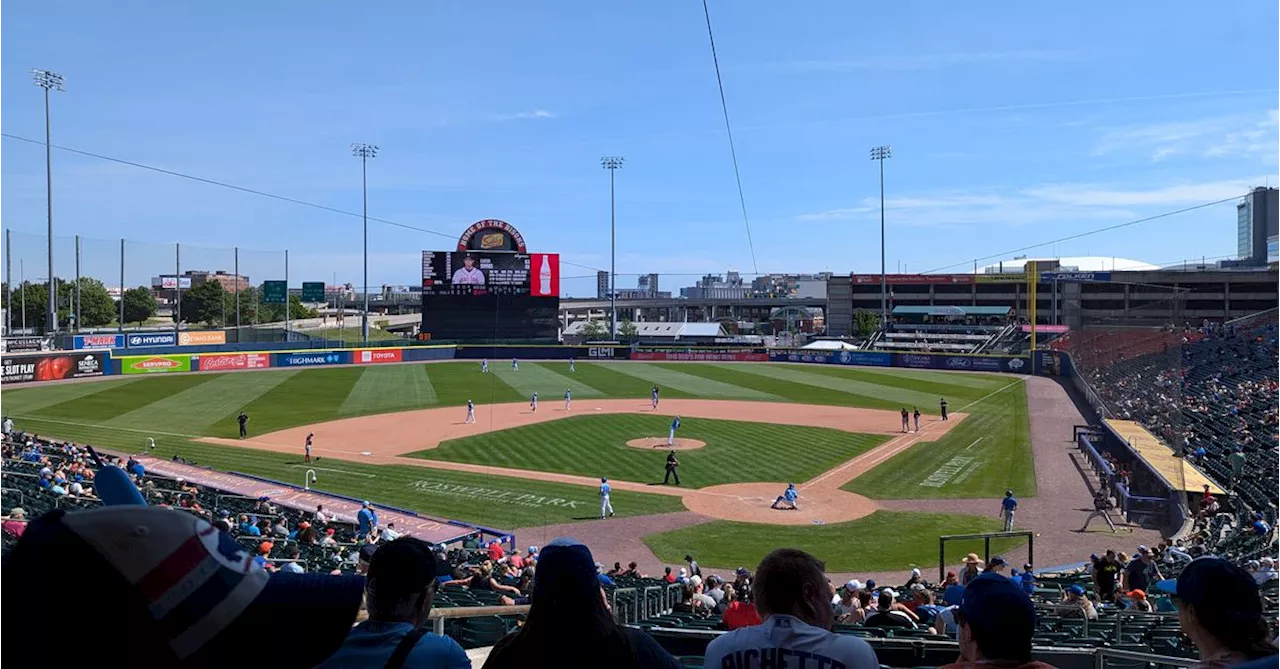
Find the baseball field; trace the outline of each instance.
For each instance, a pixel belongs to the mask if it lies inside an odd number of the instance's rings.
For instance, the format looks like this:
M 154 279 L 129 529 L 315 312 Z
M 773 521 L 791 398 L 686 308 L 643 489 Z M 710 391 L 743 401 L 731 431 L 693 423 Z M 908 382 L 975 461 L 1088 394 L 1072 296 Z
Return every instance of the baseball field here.
M 719 568 L 755 563 L 769 548 L 789 544 L 825 557 L 831 571 L 883 571 L 936 562 L 938 535 L 997 531 L 996 500 L 1009 488 L 1025 501 L 1037 495 L 1029 422 L 1027 378 L 1017 376 L 759 363 L 611 363 L 521 362 L 519 372 L 496 360 L 485 374 L 475 362 L 380 365 L 225 373 L 166 374 L 5 389 L 0 400 L 20 430 L 127 452 L 143 452 L 152 437 L 155 457 L 179 456 L 200 465 L 300 484 L 307 468 L 318 472 L 315 488 L 425 513 L 535 536 L 571 530 L 609 560 L 632 560 L 643 545 L 662 563 L 675 564 L 688 552 Z M 680 485 L 663 484 L 668 430 L 675 415 L 682 419 L 677 433 Z M 798 511 L 771 510 L 768 505 L 793 481 L 800 492 Z M 609 477 L 616 517 L 600 521 L 599 478 Z M 920 430 L 902 433 L 899 410 L 920 410 Z M 313 432 L 315 463 L 303 464 L 303 442 Z M 248 439 L 238 439 L 237 414 L 248 414 Z M 940 421 L 938 400 L 946 398 L 951 419 Z M 475 422 L 465 422 L 467 399 L 475 402 Z M 661 388 L 659 407 L 650 404 L 650 389 Z M 535 413 L 529 403 L 535 391 L 540 401 Z M 975 547 L 956 543 L 958 555 Z

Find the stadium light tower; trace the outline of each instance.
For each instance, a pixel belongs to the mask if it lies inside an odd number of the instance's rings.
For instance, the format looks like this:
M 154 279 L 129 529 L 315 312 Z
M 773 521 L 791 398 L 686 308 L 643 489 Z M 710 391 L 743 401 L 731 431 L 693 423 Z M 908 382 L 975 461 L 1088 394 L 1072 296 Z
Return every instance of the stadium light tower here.
M 351 146 L 353 154 L 362 159 L 362 207 L 363 229 L 363 304 L 361 321 L 362 341 L 367 343 L 369 336 L 368 324 L 369 302 L 368 263 L 368 228 L 367 205 L 367 161 L 375 157 L 380 147 L 365 143 L 353 143 Z
M 64 91 L 64 79 L 62 75 L 52 71 L 40 69 L 32 69 L 33 81 L 35 85 L 44 89 L 44 102 L 46 133 L 46 179 L 47 201 L 47 251 L 49 286 L 46 326 L 50 335 L 57 331 L 58 324 L 56 297 L 57 291 L 54 276 L 54 252 L 51 171 L 50 91 Z
M 891 147 L 887 145 L 874 147 L 870 151 L 870 158 L 879 162 L 880 210 L 880 243 L 881 277 L 881 328 L 887 328 L 888 322 L 888 298 L 885 262 L 885 208 L 884 185 L 884 160 L 891 158 Z
M 611 324 L 610 336 L 611 340 L 617 336 L 616 282 L 616 238 L 615 171 L 623 166 L 624 158 L 619 156 L 608 156 L 601 158 L 602 168 L 609 170 L 610 180 L 611 224 L 611 253 L 610 286 Z

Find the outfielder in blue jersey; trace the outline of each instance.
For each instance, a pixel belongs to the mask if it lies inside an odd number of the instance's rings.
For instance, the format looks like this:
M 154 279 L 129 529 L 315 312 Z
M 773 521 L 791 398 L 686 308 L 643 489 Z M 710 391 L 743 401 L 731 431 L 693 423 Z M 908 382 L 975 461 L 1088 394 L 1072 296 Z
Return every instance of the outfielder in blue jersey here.
M 610 499 L 611 487 L 608 483 L 608 479 L 602 476 L 599 491 L 601 499 L 601 519 L 605 518 L 606 514 L 610 517 L 614 515 L 614 510 L 611 504 Z

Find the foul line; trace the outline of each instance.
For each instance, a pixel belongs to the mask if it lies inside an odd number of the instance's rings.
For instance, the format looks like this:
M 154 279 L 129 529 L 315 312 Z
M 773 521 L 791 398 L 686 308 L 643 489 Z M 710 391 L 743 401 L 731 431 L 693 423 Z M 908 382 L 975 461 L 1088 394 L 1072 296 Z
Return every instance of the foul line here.
M 199 435 L 167 432 L 163 431 L 113 426 L 104 424 L 90 424 L 46 418 L 38 416 L 15 414 L 14 418 L 22 420 L 96 429 L 132 432 L 141 434 L 177 437 L 188 439 L 198 439 Z

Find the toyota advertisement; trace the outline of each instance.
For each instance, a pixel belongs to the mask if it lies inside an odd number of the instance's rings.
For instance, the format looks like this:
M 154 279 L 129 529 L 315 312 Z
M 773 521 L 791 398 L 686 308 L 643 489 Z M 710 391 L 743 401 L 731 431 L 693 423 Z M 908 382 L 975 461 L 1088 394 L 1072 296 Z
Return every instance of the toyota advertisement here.
M 365 364 L 396 363 L 403 362 L 403 349 L 362 349 L 356 351 L 353 356 L 353 362 L 356 364 Z
M 39 382 L 99 376 L 106 374 L 108 369 L 109 354 L 104 352 L 86 352 L 88 353 L 25 355 L 6 356 L 3 361 L 0 383 L 16 383 Z
M 148 374 L 192 371 L 192 360 L 190 355 L 154 355 L 152 356 L 128 356 L 120 358 L 120 373 L 125 374 Z
M 193 369 L 200 371 L 232 371 L 250 369 L 262 369 L 271 367 L 270 353 L 241 353 L 237 354 L 203 354 L 190 357 Z

